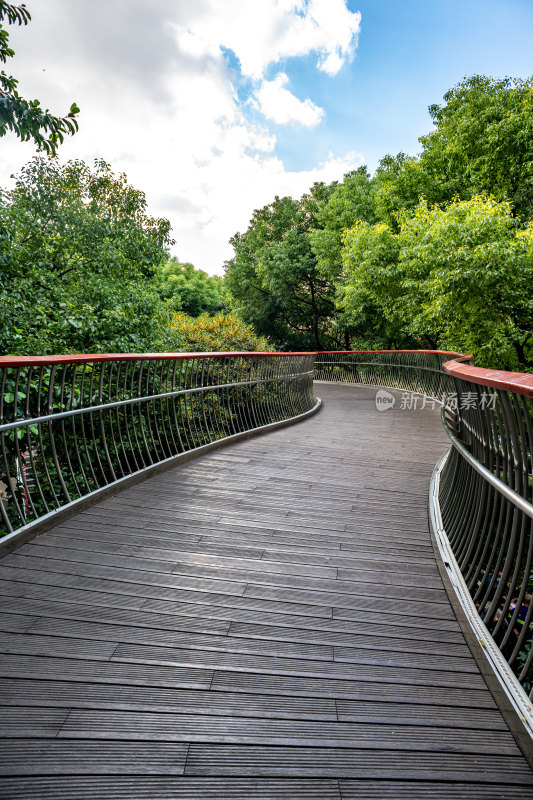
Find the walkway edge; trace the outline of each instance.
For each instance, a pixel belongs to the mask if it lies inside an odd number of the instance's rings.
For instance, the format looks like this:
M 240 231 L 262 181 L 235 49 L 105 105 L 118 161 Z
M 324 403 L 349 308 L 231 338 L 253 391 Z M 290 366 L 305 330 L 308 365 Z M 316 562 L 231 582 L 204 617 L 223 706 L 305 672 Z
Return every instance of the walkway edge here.
M 290 418 L 234 434 L 168 458 L 98 489 L 49 513 L 30 524 L 8 534 L 0 539 L 0 557 L 8 553 L 90 506 L 131 486 L 138 484 L 155 475 L 225 446 L 303 421 L 317 413 L 322 405 L 322 400 L 318 397 L 315 405 L 306 412 Z
M 486 684 L 527 762 L 533 769 L 533 706 L 514 674 L 493 641 L 490 633 L 479 616 L 452 550 L 443 525 L 438 497 L 441 473 L 450 452 L 451 447 L 441 458 L 435 467 L 431 479 L 429 497 L 429 512 L 432 540 L 438 568 L 451 605 L 464 636 Z

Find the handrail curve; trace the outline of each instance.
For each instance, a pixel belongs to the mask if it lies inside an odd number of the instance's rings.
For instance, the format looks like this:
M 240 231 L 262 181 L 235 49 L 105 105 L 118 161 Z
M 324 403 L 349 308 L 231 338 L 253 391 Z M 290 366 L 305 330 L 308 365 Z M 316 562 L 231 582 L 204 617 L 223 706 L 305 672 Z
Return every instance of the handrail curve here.
M 407 398 L 417 395 L 442 404 L 443 419 L 452 447 L 439 467 L 438 494 L 439 535 L 445 535 L 462 581 L 491 640 L 528 694 L 533 697 L 533 400 L 533 375 L 473 367 L 470 355 L 438 350 L 363 350 L 295 353 L 193 353 L 61 355 L 0 358 L 0 519 L 10 540 L 86 500 L 173 463 L 175 459 L 255 431 L 301 419 L 319 408 L 312 379 L 362 384 L 403 390 Z
M 444 370 L 450 375 L 458 379 L 467 380 L 478 385 L 495 388 L 504 391 L 511 391 L 533 399 L 533 374 L 528 374 L 501 370 L 487 369 L 465 364 L 464 360 L 471 359 L 471 355 L 462 358 L 457 358 L 443 364 Z
M 114 354 L 0 357 L 0 536 L 1 551 L 56 520 L 58 514 L 73 510 L 132 480 L 142 478 L 190 453 L 204 452 L 207 447 L 306 416 L 320 407 L 313 389 L 313 353 L 240 353 Z
M 522 686 L 516 705 L 522 718 L 528 717 L 529 732 L 533 734 L 533 511 L 533 375 L 473 367 L 470 355 L 421 350 L 416 358 L 410 351 L 340 352 L 317 355 L 316 372 L 321 379 L 390 387 L 428 396 L 442 404 L 442 420 L 452 446 L 436 470 L 438 474 L 433 483 L 439 489 L 431 495 L 432 519 L 440 520 L 436 533 L 457 569 L 453 582 L 460 596 L 469 597 L 477 616 L 474 629 L 483 628 L 482 648 L 494 650 L 493 665 L 504 664 L 507 669 L 499 670 L 507 689 L 513 693 L 517 686 Z M 509 666 L 514 674 L 513 681 L 509 681 Z
M 529 517 L 533 518 L 533 504 L 527 502 L 524 498 L 491 472 L 479 461 L 475 458 L 465 446 L 453 433 L 446 420 L 444 405 L 441 414 L 441 418 L 443 426 L 450 439 L 453 446 L 463 457 L 482 477 Z

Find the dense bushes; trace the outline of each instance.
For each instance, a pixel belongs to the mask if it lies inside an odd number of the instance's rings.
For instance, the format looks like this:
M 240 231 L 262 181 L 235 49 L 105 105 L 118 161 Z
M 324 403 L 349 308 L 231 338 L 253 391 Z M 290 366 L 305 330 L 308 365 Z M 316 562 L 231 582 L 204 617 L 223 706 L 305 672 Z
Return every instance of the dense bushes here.
M 266 338 L 255 335 L 253 328 L 240 320 L 235 315 L 219 313 L 213 316 L 203 314 L 195 318 L 182 313 L 176 313 L 171 318 L 167 328 L 163 332 L 161 342 L 163 349 L 174 352 L 215 352 L 238 351 L 271 351 Z

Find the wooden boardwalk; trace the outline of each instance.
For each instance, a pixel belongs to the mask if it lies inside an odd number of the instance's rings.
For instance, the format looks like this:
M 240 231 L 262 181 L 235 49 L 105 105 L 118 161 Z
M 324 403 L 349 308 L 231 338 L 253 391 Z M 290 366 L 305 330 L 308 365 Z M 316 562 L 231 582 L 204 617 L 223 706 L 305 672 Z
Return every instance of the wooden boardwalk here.
M 2 613 L 0 797 L 21 800 L 160 800 L 214 798 L 221 800 L 380 800 L 533 798 L 532 776 L 471 657 L 442 585 L 428 532 L 427 497 L 432 468 L 448 444 L 436 411 L 375 410 L 374 389 L 320 384 L 325 408 L 307 421 L 212 453 L 112 497 L 3 558 L 0 564 Z

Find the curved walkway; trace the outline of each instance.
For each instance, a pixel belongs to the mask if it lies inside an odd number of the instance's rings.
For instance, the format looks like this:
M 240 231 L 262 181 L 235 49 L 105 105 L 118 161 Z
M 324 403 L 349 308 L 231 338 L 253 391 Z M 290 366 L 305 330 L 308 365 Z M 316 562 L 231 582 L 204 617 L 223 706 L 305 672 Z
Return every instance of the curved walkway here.
M 318 415 L 302 423 L 240 443 L 174 469 L 100 503 L 2 559 L 0 573 L 2 657 L 0 661 L 2 798 L 64 800 L 240 798 L 244 800 L 347 800 L 440 798 L 533 798 L 532 777 L 468 650 L 440 579 L 428 531 L 427 498 L 431 469 L 448 444 L 436 411 L 394 409 L 377 413 L 373 388 L 319 384 L 325 406 Z

